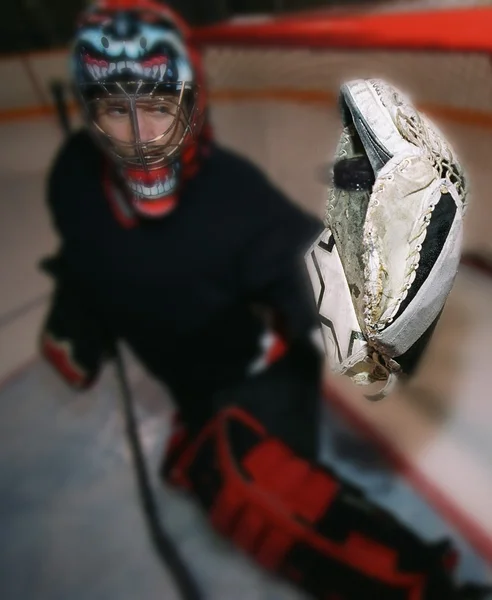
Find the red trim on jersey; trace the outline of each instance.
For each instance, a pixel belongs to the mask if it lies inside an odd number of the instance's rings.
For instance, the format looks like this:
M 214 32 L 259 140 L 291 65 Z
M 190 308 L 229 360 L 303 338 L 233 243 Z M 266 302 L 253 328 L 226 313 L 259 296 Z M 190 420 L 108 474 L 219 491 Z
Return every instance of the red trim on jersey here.
M 285 340 L 279 334 L 275 333 L 274 336 L 274 341 L 268 350 L 266 357 L 266 363 L 268 367 L 273 364 L 282 358 L 287 352 L 288 346 Z

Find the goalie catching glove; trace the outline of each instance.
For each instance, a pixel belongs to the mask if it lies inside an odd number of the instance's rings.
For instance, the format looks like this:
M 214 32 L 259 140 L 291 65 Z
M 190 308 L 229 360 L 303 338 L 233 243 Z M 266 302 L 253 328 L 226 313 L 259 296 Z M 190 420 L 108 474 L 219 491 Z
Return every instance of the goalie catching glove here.
M 307 253 L 306 260 L 316 296 L 326 353 L 335 372 L 347 374 L 356 384 L 364 385 L 384 381 L 382 390 L 366 397 L 377 400 L 387 394 L 402 373 L 411 373 L 428 341 L 451 290 L 459 265 L 462 242 L 462 223 L 467 193 L 462 169 L 450 145 L 436 127 L 397 90 L 382 80 L 356 80 L 341 86 L 340 106 L 344 129 L 337 149 L 333 171 L 333 184 L 327 204 L 325 229 Z

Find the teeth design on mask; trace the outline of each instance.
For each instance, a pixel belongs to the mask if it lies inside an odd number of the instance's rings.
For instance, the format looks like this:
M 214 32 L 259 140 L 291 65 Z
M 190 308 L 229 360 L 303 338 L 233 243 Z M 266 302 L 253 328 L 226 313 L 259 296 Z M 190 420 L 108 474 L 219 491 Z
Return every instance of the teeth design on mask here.
M 164 194 L 173 190 L 176 186 L 177 181 L 174 175 L 168 179 L 164 182 L 157 183 L 152 186 L 147 186 L 133 182 L 129 182 L 130 187 L 134 193 L 144 198 L 149 199 L 160 197 Z
M 87 61 L 85 65 L 92 78 L 96 81 L 116 73 L 120 74 L 125 70 L 130 70 L 134 75 L 163 80 L 166 74 L 168 65 L 166 63 L 155 65 L 149 65 L 149 61 L 140 62 L 131 60 L 119 60 L 121 61 L 109 63 L 109 66 L 96 65 L 94 61 Z

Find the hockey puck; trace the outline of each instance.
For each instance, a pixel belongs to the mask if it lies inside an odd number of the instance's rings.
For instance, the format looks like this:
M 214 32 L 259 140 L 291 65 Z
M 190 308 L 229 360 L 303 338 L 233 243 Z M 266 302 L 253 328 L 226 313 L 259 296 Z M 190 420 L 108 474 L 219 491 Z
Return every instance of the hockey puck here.
M 366 156 L 357 156 L 340 160 L 335 163 L 333 170 L 333 181 L 336 188 L 348 191 L 371 191 L 375 181 L 375 176 L 370 162 Z

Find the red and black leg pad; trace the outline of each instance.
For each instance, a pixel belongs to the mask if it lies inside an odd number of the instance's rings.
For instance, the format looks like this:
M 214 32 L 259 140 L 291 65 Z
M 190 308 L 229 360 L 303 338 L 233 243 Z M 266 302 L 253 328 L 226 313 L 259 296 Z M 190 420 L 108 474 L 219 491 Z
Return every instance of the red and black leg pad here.
M 341 481 L 333 473 L 296 457 L 280 439 L 269 436 L 261 424 L 240 408 L 229 408 L 222 411 L 191 441 L 182 430 L 175 435 L 162 468 L 162 475 L 168 481 L 193 493 L 207 512 L 216 529 L 253 557 L 266 569 L 290 580 L 319 599 L 430 600 L 448 600 L 455 598 L 448 561 L 451 557 L 447 544 L 430 546 L 425 544 L 389 515 L 369 502 L 362 493 Z

